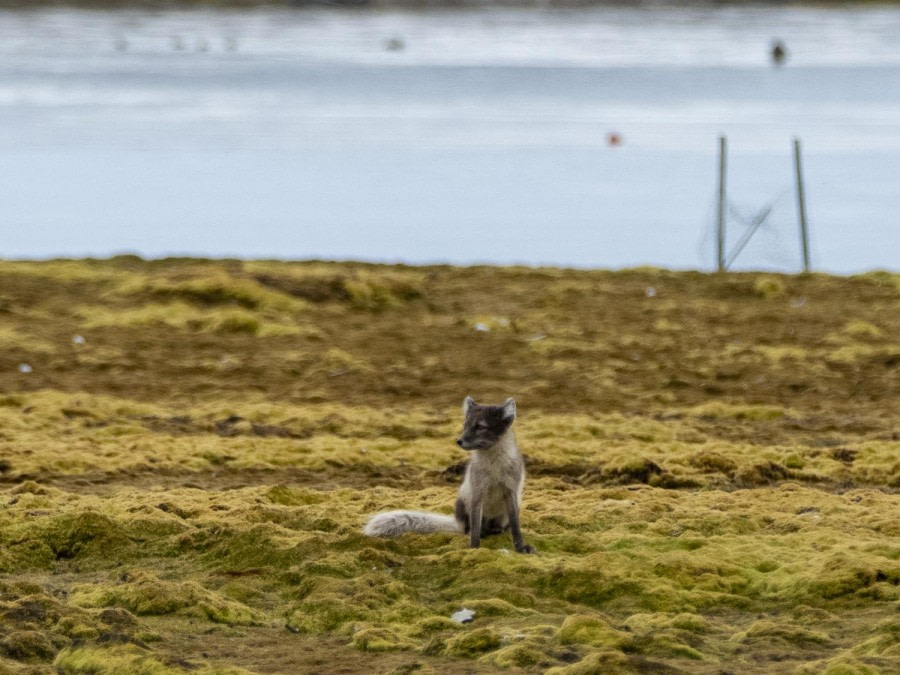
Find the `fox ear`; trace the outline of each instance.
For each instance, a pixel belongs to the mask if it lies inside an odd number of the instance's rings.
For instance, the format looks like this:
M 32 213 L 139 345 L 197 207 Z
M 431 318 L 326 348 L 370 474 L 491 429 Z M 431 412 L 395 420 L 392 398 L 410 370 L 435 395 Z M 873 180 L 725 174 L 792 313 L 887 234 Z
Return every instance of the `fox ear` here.
M 462 410 L 465 416 L 471 407 L 477 404 L 471 396 L 467 396 L 464 401 L 462 406 Z
M 501 404 L 503 411 L 503 418 L 506 419 L 514 420 L 516 416 L 516 404 L 514 398 L 509 398 Z

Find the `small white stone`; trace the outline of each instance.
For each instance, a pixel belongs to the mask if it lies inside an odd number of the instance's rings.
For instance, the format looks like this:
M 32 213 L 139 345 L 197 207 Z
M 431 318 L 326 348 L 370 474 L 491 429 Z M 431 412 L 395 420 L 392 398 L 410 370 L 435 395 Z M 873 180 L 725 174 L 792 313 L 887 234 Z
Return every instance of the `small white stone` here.
M 26 363 L 21 363 L 18 367 L 19 372 L 25 374 L 32 373 L 33 369 L 30 365 Z
M 81 335 L 75 335 L 72 340 L 73 343 L 77 345 L 83 345 L 86 343 L 86 339 Z
M 648 287 L 645 292 L 646 296 L 650 298 L 655 297 L 657 293 L 655 288 L 653 287 Z
M 474 617 L 474 611 L 464 608 L 458 611 L 451 615 L 451 620 L 458 623 L 468 623 L 472 621 Z
M 490 327 L 486 324 L 481 322 L 479 322 L 474 325 L 474 329 L 477 331 L 482 332 L 488 332 L 490 331 Z

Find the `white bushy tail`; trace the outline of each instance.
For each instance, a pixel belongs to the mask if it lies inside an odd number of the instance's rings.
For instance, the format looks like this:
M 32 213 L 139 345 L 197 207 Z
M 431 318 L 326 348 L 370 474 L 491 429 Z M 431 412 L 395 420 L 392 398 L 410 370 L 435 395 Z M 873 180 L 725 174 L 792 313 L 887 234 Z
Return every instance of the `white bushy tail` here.
M 460 530 L 454 517 L 446 515 L 420 511 L 398 510 L 375 514 L 369 519 L 363 529 L 364 534 L 370 536 L 391 537 L 410 532 L 424 534 L 438 532 L 450 532 L 459 533 Z

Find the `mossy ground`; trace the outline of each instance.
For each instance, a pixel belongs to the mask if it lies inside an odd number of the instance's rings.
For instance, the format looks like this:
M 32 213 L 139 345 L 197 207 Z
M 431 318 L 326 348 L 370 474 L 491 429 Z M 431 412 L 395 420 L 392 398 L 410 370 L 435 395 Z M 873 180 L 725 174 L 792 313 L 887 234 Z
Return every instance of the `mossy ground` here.
M 510 268 L 393 267 L 349 264 L 120 259 L 0 263 L 0 673 L 483 672 L 499 669 L 528 672 L 897 672 L 900 660 L 900 277 L 882 272 L 855 277 L 677 273 L 651 269 L 611 272 Z M 359 533 L 366 514 L 395 507 L 451 511 L 464 455 L 453 444 L 466 394 L 488 402 L 516 396 L 521 414 L 516 429 L 530 469 L 522 524 L 539 556 L 516 555 L 507 536 L 491 537 L 473 552 L 463 537 L 443 534 L 374 541 Z M 475 610 L 474 622 L 461 626 L 448 618 L 461 608 Z

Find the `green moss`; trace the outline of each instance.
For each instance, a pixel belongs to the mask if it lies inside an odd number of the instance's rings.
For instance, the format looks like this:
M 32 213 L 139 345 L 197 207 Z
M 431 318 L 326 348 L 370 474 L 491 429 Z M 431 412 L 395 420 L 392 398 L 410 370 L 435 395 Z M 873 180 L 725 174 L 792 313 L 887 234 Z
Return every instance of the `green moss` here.
M 460 630 L 462 625 L 444 616 L 439 616 L 435 615 L 420 619 L 415 623 L 410 634 L 417 637 L 424 637 L 436 633 Z
M 833 364 L 845 366 L 852 366 L 876 358 L 880 355 L 891 358 L 897 355 L 892 351 L 886 351 L 883 347 L 864 344 L 853 343 L 839 347 L 828 352 L 827 357 L 828 361 Z
M 791 615 L 795 620 L 802 625 L 814 623 L 830 622 L 837 620 L 836 616 L 827 610 L 820 607 L 814 607 L 804 604 L 800 604 L 793 607 Z
M 358 265 L 353 264 L 340 266 L 311 263 L 296 265 L 252 262 L 247 264 L 247 270 L 253 272 L 256 280 L 266 286 L 315 303 L 336 303 L 345 304 L 356 310 L 375 312 L 391 309 L 398 309 L 426 295 L 424 275 L 413 269 L 391 268 L 386 266 Z
M 11 632 L 0 638 L 0 653 L 13 659 L 29 662 L 39 661 L 47 661 L 53 658 L 59 650 L 58 646 L 54 645 L 46 634 L 40 631 L 32 630 L 20 630 Z
M 350 622 L 367 619 L 370 615 L 366 608 L 349 602 L 338 594 L 323 594 L 318 594 L 316 598 L 302 602 L 299 607 L 291 612 L 286 619 L 286 625 L 290 631 L 306 634 L 319 634 L 333 631 L 337 631 Z
M 504 647 L 493 653 L 489 656 L 490 662 L 500 668 L 530 668 L 548 661 L 548 655 L 535 643 L 524 642 Z
M 578 644 L 599 647 L 619 649 L 630 642 L 630 636 L 626 633 L 614 629 L 604 620 L 596 616 L 580 615 L 566 617 L 559 631 L 557 638 L 561 644 Z
M 848 322 L 845 326 L 843 330 L 846 335 L 856 339 L 882 340 L 885 336 L 884 332 L 879 328 L 870 322 L 861 320 L 856 320 Z
M 775 641 L 798 646 L 830 643 L 831 639 L 826 633 L 819 631 L 814 631 L 792 624 L 786 624 L 762 620 L 753 623 L 747 630 L 737 634 L 732 639 L 743 643 L 772 645 Z
M 128 281 L 119 288 L 121 293 L 128 295 L 148 294 L 153 297 L 169 300 L 182 300 L 209 306 L 235 305 L 248 309 L 287 312 L 302 310 L 305 304 L 297 299 L 266 287 L 250 279 L 237 278 L 221 273 L 210 274 L 179 281 L 158 278 L 136 283 Z
M 668 589 L 648 586 L 647 580 L 629 574 L 627 568 L 623 569 L 617 565 L 609 565 L 610 560 L 605 554 L 592 554 L 575 563 L 556 567 L 540 574 L 535 581 L 537 588 L 543 593 L 571 602 L 598 608 L 622 605 L 636 605 L 649 608 L 664 609 L 677 600 Z
M 422 297 L 424 292 L 419 280 L 409 276 L 404 277 L 387 274 L 379 274 L 359 273 L 356 277 L 343 280 L 342 286 L 352 306 L 358 309 L 376 311 L 402 307 L 405 303 Z
M 320 357 L 317 364 L 313 367 L 313 372 L 324 372 L 333 376 L 337 376 L 349 373 L 372 372 L 373 370 L 372 366 L 362 359 L 356 357 L 344 350 L 337 348 L 330 348 Z
M 63 345 L 56 345 L 46 340 L 38 338 L 34 335 L 18 330 L 11 326 L 4 325 L 0 327 L 0 350 L 20 355 L 31 354 L 51 354 L 57 351 Z
M 244 333 L 252 335 L 256 335 L 260 330 L 261 324 L 259 317 L 245 310 L 235 309 L 223 310 L 215 319 L 213 325 L 213 330 L 228 333 Z
M 720 472 L 728 476 L 732 476 L 735 472 L 737 468 L 737 464 L 733 459 L 712 451 L 703 451 L 690 457 L 688 460 L 691 465 L 703 470 Z
M 96 625 L 92 622 L 87 622 L 85 618 L 70 616 L 61 618 L 57 623 L 55 627 L 55 631 L 62 635 L 72 639 L 84 642 L 96 640 L 100 635 L 100 631 Z
M 122 582 L 111 587 L 104 585 L 81 586 L 73 588 L 71 601 L 78 606 L 94 607 L 121 606 L 138 615 L 162 615 L 172 613 L 191 605 L 191 599 L 181 584 L 163 581 L 153 575 L 145 573 L 138 573 L 134 575 L 124 575 Z
M 475 628 L 451 638 L 446 643 L 446 652 L 450 655 L 463 658 L 476 658 L 487 652 L 497 649 L 501 644 L 501 638 L 495 631 L 489 628 Z
M 821 558 L 812 569 L 797 578 L 793 590 L 803 600 L 812 603 L 819 599 L 830 600 L 856 593 L 862 592 L 880 582 L 896 585 L 900 584 L 900 564 L 868 556 L 855 555 L 851 556 L 844 553 L 837 553 Z
M 880 668 L 868 665 L 863 662 L 848 655 L 842 655 L 835 658 L 817 661 L 800 666 L 795 672 L 799 675 L 879 675 L 883 672 Z
M 817 667 L 891 666 L 900 649 L 891 628 L 900 596 L 896 406 L 900 298 L 891 279 L 775 276 L 784 292 L 754 291 L 760 275 L 436 267 L 424 269 L 353 264 L 125 259 L 0 265 L 7 335 L 38 337 L 52 346 L 28 377 L 13 377 L 0 400 L 0 572 L 0 639 L 30 630 L 57 649 L 98 650 L 124 673 L 139 667 L 204 668 L 203 652 L 284 672 L 304 672 L 313 663 L 359 662 L 374 672 L 431 664 L 438 671 L 460 667 L 453 652 L 465 653 L 470 668 L 540 669 L 569 663 L 574 671 L 695 670 L 814 661 Z M 452 512 L 464 454 L 452 443 L 462 422 L 458 404 L 466 392 L 488 402 L 515 395 L 521 412 L 515 428 L 529 471 L 521 524 L 540 556 L 515 556 L 508 532 L 469 551 L 465 537 L 444 533 L 381 540 L 359 532 L 369 514 L 394 507 Z M 461 639 L 480 629 L 500 641 L 485 652 Z M 477 611 L 473 625 L 454 624 L 448 616 L 465 605 Z M 125 655 L 109 647 L 136 640 L 147 647 Z M 296 643 L 298 649 L 253 653 L 274 642 Z M 51 667 L 34 655 L 29 668 Z M 19 663 L 2 655 L 0 670 Z
M 791 345 L 754 345 L 753 351 L 762 355 L 767 360 L 779 366 L 786 362 L 804 362 L 813 357 L 808 349 Z
M 753 285 L 753 289 L 756 295 L 765 299 L 770 299 L 778 297 L 785 293 L 785 287 L 783 282 L 775 276 L 764 275 L 756 278 Z
M 650 656 L 684 659 L 695 661 L 704 660 L 704 656 L 701 651 L 683 642 L 678 636 L 664 633 L 645 637 L 642 641 L 637 639 L 631 649 Z
M 398 297 L 387 287 L 365 281 L 354 279 L 347 279 L 342 284 L 352 306 L 360 309 L 373 310 L 380 310 L 399 307 L 403 304 Z
M 304 488 L 296 488 L 284 485 L 275 485 L 266 492 L 266 496 L 274 503 L 286 506 L 296 506 L 322 503 L 326 499 L 320 492 Z
M 276 315 L 269 318 L 259 312 L 239 307 L 230 307 L 213 309 L 196 307 L 183 302 L 151 303 L 135 308 L 116 308 L 82 305 L 76 309 L 77 316 L 81 319 L 83 327 L 88 329 L 109 328 L 130 328 L 135 329 L 159 325 L 199 333 L 240 334 L 263 337 L 300 335 L 301 328 L 289 322 L 289 318 Z M 96 350 L 86 352 L 84 358 L 89 362 Z
M 242 604 L 207 590 L 195 582 L 171 582 L 162 580 L 151 574 L 140 572 L 135 574 L 126 574 L 120 583 L 110 586 L 102 584 L 78 586 L 73 589 L 70 600 L 73 604 L 84 607 L 123 607 L 138 615 L 165 615 L 179 612 L 202 617 L 214 622 L 230 625 L 255 625 L 262 621 L 262 614 Z
M 722 419 L 733 418 L 738 420 L 759 421 L 781 419 L 787 412 L 782 408 L 775 406 L 749 405 L 740 405 L 728 404 L 716 401 L 694 407 L 689 411 L 693 415 L 701 418 L 716 419 Z
M 185 672 L 185 669 L 167 665 L 146 650 L 133 645 L 118 645 L 120 646 L 101 647 L 85 646 L 75 647 L 62 651 L 53 663 L 58 672 L 67 674 L 102 675 L 119 675 L 125 673 L 132 675 L 178 675 Z M 249 675 L 249 671 L 233 667 L 216 667 L 202 666 L 190 668 L 190 672 L 200 675 Z
M 252 524 L 248 527 L 243 526 L 223 528 L 215 533 L 210 542 L 204 535 L 189 545 L 193 548 L 199 549 L 211 564 L 235 570 L 254 568 L 265 566 L 287 566 L 297 557 L 292 550 L 292 543 L 284 529 L 267 523 Z
M 580 661 L 569 666 L 555 667 L 546 671 L 545 675 L 595 675 L 599 673 L 611 673 L 622 674 L 638 672 L 626 655 L 621 652 L 612 650 L 606 650 L 590 653 Z
M 710 629 L 710 622 L 702 616 L 697 614 L 683 612 L 673 615 L 661 613 L 651 614 L 642 613 L 633 615 L 627 619 L 626 624 L 631 630 L 637 633 L 649 633 L 668 628 L 673 628 L 688 631 L 694 633 L 703 633 Z
M 753 464 L 749 466 L 741 466 L 735 474 L 735 480 L 739 485 L 748 486 L 757 486 L 770 484 L 777 481 L 786 479 L 792 476 L 791 470 L 780 464 L 772 461 L 766 461 Z
M 262 616 L 259 612 L 251 609 L 242 604 L 213 596 L 206 600 L 197 603 L 197 609 L 211 621 L 217 623 L 229 625 L 255 625 L 261 622 Z
M 629 458 L 621 464 L 612 464 L 607 467 L 605 472 L 608 477 L 622 483 L 630 483 L 634 482 L 649 483 L 655 477 L 665 473 L 665 470 L 654 461 L 644 458 Z
M 0 397 L 0 407 L 20 408 L 24 406 L 26 401 L 26 397 L 21 395 L 4 395 Z
M 871 637 L 852 648 L 855 655 L 862 656 L 877 656 L 900 659 L 900 623 L 894 619 L 887 619 L 877 624 L 871 631 Z
M 385 628 L 375 628 L 371 627 L 355 631 L 350 646 L 362 651 L 381 652 L 403 650 L 407 650 L 413 648 L 416 644 L 404 638 L 395 631 Z
M 89 556 L 110 556 L 127 554 L 132 546 L 124 527 L 107 516 L 96 511 L 87 510 L 82 512 L 60 515 L 43 528 L 42 537 L 57 559 L 73 559 Z
M 783 462 L 784 466 L 789 469 L 801 469 L 805 467 L 806 463 L 800 455 L 796 453 L 791 453 L 784 457 Z
M 54 489 L 46 487 L 33 480 L 25 480 L 10 490 L 10 494 L 17 495 L 29 494 L 34 495 L 50 495 L 55 494 Z

